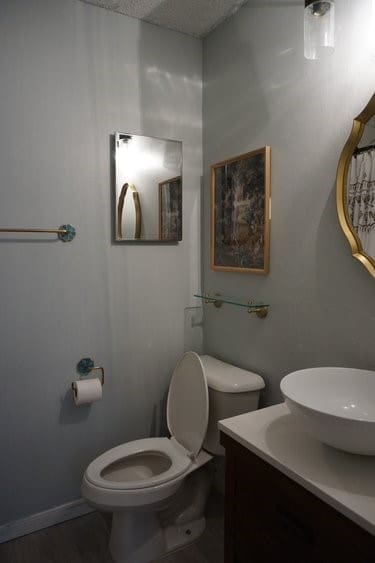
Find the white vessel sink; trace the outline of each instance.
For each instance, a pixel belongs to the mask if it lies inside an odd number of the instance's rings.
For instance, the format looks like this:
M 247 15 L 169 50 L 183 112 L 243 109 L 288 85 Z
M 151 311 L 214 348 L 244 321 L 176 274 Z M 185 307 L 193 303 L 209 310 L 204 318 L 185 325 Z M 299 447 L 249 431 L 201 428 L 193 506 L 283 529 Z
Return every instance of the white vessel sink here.
M 296 371 L 284 377 L 281 382 L 280 387 L 288 407 L 291 412 L 299 416 L 306 430 L 318 440 L 335 448 L 356 454 L 375 455 L 375 372 L 349 368 L 322 367 Z

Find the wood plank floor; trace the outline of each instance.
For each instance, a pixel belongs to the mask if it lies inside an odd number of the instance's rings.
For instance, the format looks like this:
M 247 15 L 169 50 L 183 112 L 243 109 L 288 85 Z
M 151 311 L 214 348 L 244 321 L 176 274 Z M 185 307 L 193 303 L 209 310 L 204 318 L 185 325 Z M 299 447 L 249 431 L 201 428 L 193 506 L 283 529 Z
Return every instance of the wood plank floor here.
M 97 512 L 51 527 L 0 545 L 0 563 L 114 563 L 108 551 L 109 528 L 110 524 L 107 518 Z M 209 499 L 206 511 L 207 525 L 205 532 L 195 543 L 182 549 L 159 560 L 154 563 L 222 563 L 224 559 L 223 554 L 224 536 L 223 499 L 219 493 L 212 493 Z

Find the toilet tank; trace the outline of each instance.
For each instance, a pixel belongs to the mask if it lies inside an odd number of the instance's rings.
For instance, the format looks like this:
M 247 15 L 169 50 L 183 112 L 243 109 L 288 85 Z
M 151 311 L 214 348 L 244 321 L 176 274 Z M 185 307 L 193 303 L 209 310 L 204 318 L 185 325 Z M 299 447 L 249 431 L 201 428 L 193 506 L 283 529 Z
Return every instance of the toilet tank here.
M 221 455 L 225 454 L 224 448 L 220 445 L 219 438 L 218 421 L 223 419 L 232 417 L 247 412 L 258 409 L 260 391 L 264 388 L 265 384 L 263 378 L 257 374 L 226 363 L 207 355 L 200 356 L 204 369 L 208 387 L 209 399 L 209 418 L 206 436 L 203 444 L 203 448 L 212 454 Z

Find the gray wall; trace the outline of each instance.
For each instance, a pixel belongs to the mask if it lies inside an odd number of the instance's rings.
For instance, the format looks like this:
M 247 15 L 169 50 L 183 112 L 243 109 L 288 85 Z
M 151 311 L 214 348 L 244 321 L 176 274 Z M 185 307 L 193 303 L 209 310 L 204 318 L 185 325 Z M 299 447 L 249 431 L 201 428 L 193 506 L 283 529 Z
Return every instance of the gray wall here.
M 77 228 L 77 238 L 67 245 L 48 236 L 0 236 L 0 368 L 1 382 L 0 403 L 1 485 L 0 524 L 79 498 L 81 475 L 87 464 L 102 451 L 121 442 L 159 433 L 163 401 L 174 364 L 189 342 L 189 320 L 184 312 L 199 284 L 200 238 L 201 114 L 201 43 L 197 40 L 72 0 L 1 0 L 0 5 L 0 182 L 1 188 L 0 225 L 54 227 L 69 222 Z M 177 245 L 113 245 L 110 202 L 110 135 L 117 130 L 182 140 L 184 161 L 184 241 Z M 74 407 L 69 383 L 76 378 L 75 367 L 78 360 L 88 354 L 105 367 L 107 376 L 103 400 L 88 407 Z
M 0 7 L 0 180 L 1 190 L 0 225 L 56 226 L 68 221 L 77 227 L 77 238 L 69 245 L 44 237 L 0 236 L 0 359 L 1 381 L 0 406 L 1 481 L 0 524 L 79 498 L 81 474 L 90 459 L 117 443 L 162 432 L 161 421 L 169 376 L 183 348 L 200 347 L 199 311 L 186 310 L 199 283 L 201 138 L 201 42 L 72 0 L 2 0 Z M 375 88 L 375 62 L 369 60 L 368 43 L 370 0 L 336 0 L 337 52 L 325 62 L 304 61 L 301 1 L 253 1 L 204 41 L 204 119 L 205 184 L 203 254 L 204 288 L 240 297 L 258 297 L 271 302 L 271 313 L 264 322 L 232 307 L 205 309 L 205 351 L 263 374 L 268 384 L 264 403 L 279 402 L 278 380 L 291 370 L 314 365 L 336 364 L 375 368 L 374 324 L 375 314 L 374 281 L 352 257 L 336 218 L 334 191 L 336 165 L 354 116 L 362 109 Z M 110 135 L 116 130 L 179 139 L 184 142 L 184 241 L 178 245 L 112 245 Z M 209 164 L 264 145 L 272 146 L 273 204 L 271 239 L 271 272 L 267 277 L 211 272 L 209 264 Z M 89 407 L 74 408 L 69 388 L 78 359 L 89 354 L 108 371 L 103 400 Z
M 326 61 L 312 62 L 303 58 L 303 2 L 263 0 L 250 2 L 204 41 L 204 171 L 205 177 L 204 218 L 204 289 L 244 298 L 257 297 L 271 304 L 270 315 L 265 320 L 249 317 L 244 310 L 227 306 L 221 310 L 205 307 L 205 352 L 263 374 L 268 386 L 262 404 L 280 402 L 279 381 L 289 371 L 311 366 L 342 365 L 375 369 L 375 282 L 359 262 L 351 258 L 349 247 L 339 226 L 335 206 L 335 177 L 338 158 L 350 131 L 353 117 L 361 111 L 374 91 L 375 81 L 375 61 L 370 59 L 370 34 L 371 0 L 336 0 L 336 53 Z M 272 194 L 271 271 L 268 276 L 217 272 L 210 271 L 209 250 L 209 166 L 213 163 L 265 145 L 272 146 Z

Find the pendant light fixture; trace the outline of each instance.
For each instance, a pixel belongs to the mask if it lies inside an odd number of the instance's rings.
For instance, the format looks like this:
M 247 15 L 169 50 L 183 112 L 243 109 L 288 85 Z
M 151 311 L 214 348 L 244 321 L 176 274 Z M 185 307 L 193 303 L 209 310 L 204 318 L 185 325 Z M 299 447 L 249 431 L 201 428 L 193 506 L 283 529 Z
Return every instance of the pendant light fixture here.
M 374 62 L 375 60 L 375 0 L 372 0 L 372 14 L 370 30 L 370 50 L 371 58 Z
M 322 59 L 334 52 L 334 0 L 328 0 L 320 1 L 316 0 L 305 0 L 304 21 L 304 53 L 306 58 L 312 60 Z

